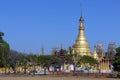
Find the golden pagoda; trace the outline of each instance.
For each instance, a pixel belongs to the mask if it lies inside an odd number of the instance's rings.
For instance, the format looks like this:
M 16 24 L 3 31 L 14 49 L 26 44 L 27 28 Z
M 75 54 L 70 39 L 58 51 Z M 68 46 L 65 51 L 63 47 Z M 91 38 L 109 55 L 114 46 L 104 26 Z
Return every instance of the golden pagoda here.
M 84 20 L 81 15 L 79 22 L 80 20 L 79 29 L 79 33 L 75 43 L 73 46 L 73 54 L 84 55 L 92 56 L 91 55 L 91 53 L 89 45 L 85 36 L 84 31 L 85 30 L 84 27 Z

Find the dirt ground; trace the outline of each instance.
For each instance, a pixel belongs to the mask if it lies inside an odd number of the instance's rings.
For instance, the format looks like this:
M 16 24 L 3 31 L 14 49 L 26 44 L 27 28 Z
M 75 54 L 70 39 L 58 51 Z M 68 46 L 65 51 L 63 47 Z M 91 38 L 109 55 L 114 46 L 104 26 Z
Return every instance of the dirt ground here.
M 67 77 L 63 76 L 59 77 L 61 76 L 0 76 L 0 80 L 120 80 L 120 78 L 98 78 L 84 77 L 70 76 L 65 76 Z

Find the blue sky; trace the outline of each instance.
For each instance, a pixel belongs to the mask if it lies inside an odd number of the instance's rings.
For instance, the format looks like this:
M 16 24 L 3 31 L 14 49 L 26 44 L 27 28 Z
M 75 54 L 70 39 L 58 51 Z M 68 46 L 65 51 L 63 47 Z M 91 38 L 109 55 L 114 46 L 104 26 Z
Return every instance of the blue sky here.
M 34 53 L 41 53 L 41 47 L 44 46 L 46 54 L 50 54 L 52 50 L 52 48 L 60 48 L 60 45 L 63 44 L 63 48 L 67 49 L 69 47 L 67 46 L 72 46 L 75 42 L 78 32 L 79 19 L 81 14 L 80 2 L 81 3 L 82 1 L 82 14 L 85 21 L 85 33 L 90 46 L 92 52 L 93 52 L 93 48 L 96 43 L 102 42 L 104 46 L 104 47 L 106 51 L 109 42 L 115 42 L 119 47 L 120 35 L 119 37 L 120 31 L 120 0 L 0 0 L 0 31 L 4 32 L 5 34 L 4 39 L 10 44 L 10 48 L 21 52 L 25 51 L 25 52 L 29 53 L 30 51 Z

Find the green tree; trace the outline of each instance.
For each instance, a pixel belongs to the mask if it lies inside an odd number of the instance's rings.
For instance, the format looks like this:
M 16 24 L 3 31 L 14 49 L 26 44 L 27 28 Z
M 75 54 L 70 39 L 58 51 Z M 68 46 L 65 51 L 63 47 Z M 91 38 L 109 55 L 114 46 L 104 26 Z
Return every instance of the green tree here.
M 77 54 L 78 53 L 76 53 L 72 55 L 72 59 L 76 65 L 77 67 L 81 66 L 81 61 L 80 61 L 82 56 Z
M 84 55 L 84 57 L 83 55 L 79 61 L 78 60 L 79 63 L 84 65 L 85 66 L 85 70 L 87 70 L 88 72 L 88 76 L 89 74 L 89 70 L 91 69 L 91 66 L 95 66 L 93 65 L 98 64 L 98 61 L 94 58 L 93 57 Z
M 114 70 L 120 72 L 120 53 L 117 53 L 115 56 L 113 63 L 112 63 L 114 67 Z
M 4 33 L 2 32 L 0 32 L 0 38 L 1 40 L 3 35 L 4 37 Z
M 2 32 L 0 32 L 0 67 L 6 67 L 7 65 L 7 61 L 6 61 L 8 57 L 9 51 L 10 51 L 9 44 L 5 41 L 3 40 L 2 36 L 4 36 L 4 33 Z
M 84 64 L 88 64 L 92 66 L 93 65 L 97 64 L 98 62 L 96 59 L 90 56 L 88 56 L 84 55 L 84 57 L 83 55 L 79 61 L 79 63 Z
M 120 47 L 118 47 L 117 49 L 116 47 L 116 52 L 119 53 L 120 53 Z
M 34 75 L 36 71 L 35 66 L 40 65 L 38 62 L 38 59 L 39 55 L 30 53 L 31 54 L 27 55 L 27 66 L 29 66 L 33 67 L 32 73 L 34 73 Z
M 116 48 L 117 53 L 116 54 L 114 57 L 114 60 L 112 62 L 113 67 L 114 65 L 114 70 L 120 72 L 120 47 Z
M 52 64 L 58 64 L 59 63 L 59 59 L 55 56 L 51 55 L 42 55 L 38 57 L 38 63 L 42 65 L 42 66 L 46 65 L 44 66 L 48 67 Z
M 24 58 L 24 54 L 23 54 L 19 52 L 14 50 L 10 50 L 10 52 L 8 58 L 8 62 L 7 60 L 9 67 L 11 67 L 13 70 L 15 74 L 17 70 L 16 71 L 17 67 L 21 64 L 19 63 L 23 63 Z

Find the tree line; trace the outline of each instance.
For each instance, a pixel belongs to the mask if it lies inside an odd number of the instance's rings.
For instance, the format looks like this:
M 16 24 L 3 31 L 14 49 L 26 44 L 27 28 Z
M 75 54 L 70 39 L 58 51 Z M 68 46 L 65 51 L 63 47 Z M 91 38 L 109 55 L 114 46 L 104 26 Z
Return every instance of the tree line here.
M 42 66 L 42 67 L 46 66 L 48 69 L 52 64 L 52 66 L 59 67 L 59 66 L 65 64 L 63 63 L 68 63 L 77 64 L 75 65 L 79 67 L 82 64 L 90 63 L 88 64 L 92 66 L 98 63 L 98 61 L 92 57 L 88 56 L 82 56 L 78 55 L 74 54 L 76 55 L 69 54 L 71 55 L 67 55 L 60 57 L 53 55 L 40 55 L 31 53 L 29 54 L 24 53 L 13 50 L 10 50 L 10 47 L 8 43 L 3 39 L 4 33 L 2 32 L 0 32 L 0 68 L 7 68 L 11 67 L 16 74 L 16 70 L 18 66 L 23 66 L 24 68 L 24 73 L 26 73 L 26 70 L 28 66 Z M 114 70 L 119 71 L 120 71 L 120 47 L 119 47 L 115 50 L 117 50 L 117 52 L 115 56 L 114 57 L 114 61 L 113 59 L 112 63 L 114 67 Z

